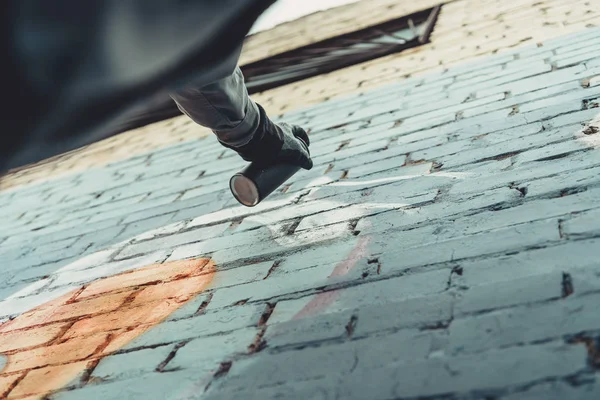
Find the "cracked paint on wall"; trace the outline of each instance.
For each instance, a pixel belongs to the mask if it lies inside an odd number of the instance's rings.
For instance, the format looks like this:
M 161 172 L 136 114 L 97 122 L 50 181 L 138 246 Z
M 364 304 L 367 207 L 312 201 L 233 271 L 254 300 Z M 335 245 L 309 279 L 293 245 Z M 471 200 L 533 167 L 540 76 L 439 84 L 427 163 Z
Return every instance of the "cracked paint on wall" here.
M 10 392 L 8 399 L 14 399 L 34 395 L 41 397 L 87 377 L 89 372 L 103 357 L 116 351 L 166 318 L 209 286 L 215 276 L 216 266 L 212 260 L 203 258 L 150 265 L 133 271 L 100 279 L 35 308 L 0 326 L 0 353 L 4 358 L 5 364 L 0 373 L 0 399 Z

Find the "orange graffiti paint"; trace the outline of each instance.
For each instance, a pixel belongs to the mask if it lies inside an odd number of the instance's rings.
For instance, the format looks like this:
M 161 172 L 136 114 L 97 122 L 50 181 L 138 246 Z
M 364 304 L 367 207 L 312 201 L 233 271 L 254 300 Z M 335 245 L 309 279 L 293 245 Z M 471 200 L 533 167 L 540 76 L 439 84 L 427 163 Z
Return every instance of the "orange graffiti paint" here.
M 8 358 L 6 364 L 0 372 L 0 398 L 16 399 L 30 396 L 39 397 L 61 388 L 77 379 L 88 368 L 96 364 L 100 359 L 122 347 L 157 324 L 208 287 L 216 271 L 214 263 L 208 259 L 195 259 L 152 265 L 133 271 L 101 279 L 40 306 L 0 326 L 0 353 Z

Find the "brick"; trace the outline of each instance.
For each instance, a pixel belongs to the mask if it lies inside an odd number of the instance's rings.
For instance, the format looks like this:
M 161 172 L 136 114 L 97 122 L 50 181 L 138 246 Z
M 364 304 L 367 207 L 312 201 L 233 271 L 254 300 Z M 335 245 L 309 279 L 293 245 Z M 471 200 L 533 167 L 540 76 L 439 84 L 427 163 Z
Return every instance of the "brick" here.
M 538 246 L 546 243 L 560 240 L 557 220 L 547 220 L 545 221 L 535 222 L 514 227 L 505 228 L 470 236 L 458 237 L 443 241 L 437 242 L 433 245 L 424 243 L 419 246 L 402 250 L 401 252 L 389 251 L 384 252 L 378 257 L 383 266 L 383 274 L 393 273 L 415 267 L 458 260 L 466 258 L 502 252 L 506 253 L 532 246 Z M 383 243 L 380 248 L 374 247 L 370 249 L 374 254 L 381 253 L 385 248 Z M 388 234 L 387 240 L 391 239 Z
M 543 124 L 539 122 L 529 123 L 522 125 L 518 122 L 513 122 L 516 126 L 512 127 L 513 123 L 506 128 L 500 131 L 496 131 L 497 127 L 488 128 L 485 124 L 476 124 L 477 130 L 465 128 L 457 131 L 451 131 L 447 134 L 452 137 L 453 136 L 465 143 L 461 140 L 467 139 L 471 142 L 471 147 L 482 147 L 500 143 L 506 141 L 524 137 L 542 132 L 544 129 Z
M 516 94 L 518 92 L 511 90 L 514 88 L 529 84 L 532 88 L 526 91 L 534 90 L 537 88 L 543 88 L 544 77 L 549 74 L 552 68 L 550 65 L 543 62 L 539 62 L 531 68 L 526 68 L 520 72 L 517 68 L 514 73 L 503 77 L 492 79 L 468 89 L 471 92 L 476 92 L 477 97 L 481 97 L 504 92 L 510 91 Z M 573 72 L 569 75 L 572 77 Z
M 436 335 L 429 332 L 422 332 L 409 330 L 400 332 L 373 340 L 363 340 L 337 345 L 324 346 L 320 348 L 308 348 L 301 351 L 295 351 L 293 355 L 287 352 L 270 355 L 259 355 L 253 359 L 242 360 L 234 363 L 231 369 L 219 387 L 257 388 L 290 381 L 300 381 L 318 378 L 322 376 L 341 376 L 348 375 L 356 365 L 367 370 L 399 362 L 425 358 L 434 344 Z M 260 368 L 248 368 L 249 365 L 256 365 Z
M 164 284 L 158 284 L 149 286 L 137 293 L 136 297 L 112 312 L 93 316 L 89 318 L 81 319 L 74 323 L 64 335 L 64 338 L 84 337 L 99 332 L 127 328 L 126 333 L 121 334 L 109 346 L 115 350 L 170 316 L 188 301 L 194 298 L 196 294 L 203 291 L 210 282 L 212 275 L 207 274 L 199 276 L 182 279 Z
M 562 295 L 562 287 L 563 275 L 558 270 L 547 274 L 531 276 L 523 278 L 498 282 L 489 282 L 488 284 L 480 285 L 470 288 L 463 293 L 461 297 L 456 303 L 454 310 L 455 316 L 460 316 L 464 314 L 496 309 L 542 301 L 559 299 Z
M 58 323 L 27 330 L 26 332 L 22 331 L 11 330 L 11 324 L 0 326 L 0 351 L 4 353 L 6 352 L 40 346 L 50 342 L 59 336 L 68 325 L 64 323 Z
M 440 115 L 433 118 L 427 115 L 422 115 L 417 118 L 411 119 L 410 118 L 403 121 L 403 127 L 408 131 L 416 131 L 430 128 L 449 123 L 455 120 L 455 113 L 447 113 Z M 376 117 L 371 120 L 372 125 L 384 123 L 391 121 L 398 121 L 398 115 L 392 114 Z
M 354 147 L 374 142 L 392 137 L 397 130 L 393 129 L 394 123 L 389 123 L 370 127 L 360 127 L 349 132 L 345 132 L 341 135 L 336 135 L 318 142 L 318 150 L 315 146 L 315 151 L 324 154 L 327 152 L 319 150 L 327 143 L 335 143 L 340 145 L 344 142 L 349 142 L 347 147 Z M 368 153 L 357 155 L 358 158 L 368 156 Z M 352 160 L 344 160 L 343 162 L 352 163 Z
M 75 283 L 81 283 L 93 281 L 97 279 L 116 274 L 137 269 L 154 263 L 163 261 L 166 257 L 167 253 L 163 251 L 158 251 L 142 256 L 103 264 L 96 267 L 78 271 L 58 271 L 51 287 L 58 287 Z
M 395 397 L 433 396 L 449 393 L 462 393 L 474 390 L 480 391 L 505 387 L 509 385 L 520 385 L 538 380 L 572 374 L 580 370 L 584 366 L 585 350 L 582 346 L 566 346 L 560 342 L 545 345 L 518 347 L 502 350 L 496 350 L 474 355 L 449 359 L 434 359 L 401 364 L 396 366 L 371 370 L 361 370 L 361 379 L 357 380 L 355 376 L 346 376 L 339 385 L 343 389 L 341 396 L 350 399 L 359 399 L 367 397 L 373 399 L 383 399 Z M 437 383 L 431 386 L 431 380 Z
M 68 238 L 75 237 L 109 228 L 112 228 L 119 223 L 122 217 L 117 217 L 90 224 L 86 224 L 84 223 L 87 218 L 85 218 L 66 223 L 61 221 L 62 222 L 46 226 L 38 231 L 34 231 L 38 234 L 31 236 L 33 233 L 28 232 L 25 237 L 43 238 L 47 237 L 51 237 L 55 240 L 63 238 Z M 23 241 L 24 235 L 16 235 L 10 238 L 15 242 L 19 243 Z
M 114 226 L 116 227 L 109 228 L 82 236 L 80 242 L 82 244 L 80 253 L 70 253 L 69 256 L 72 256 L 100 250 L 107 248 L 105 247 L 116 245 L 123 241 L 125 238 L 121 236 L 123 233 L 125 228 L 121 226 Z
M 450 343 L 449 348 L 451 352 L 475 352 L 490 348 L 510 346 L 522 343 L 528 343 L 555 338 L 561 338 L 565 335 L 574 334 L 583 331 L 592 331 L 598 329 L 598 321 L 593 317 L 595 305 L 598 299 L 596 294 L 581 297 L 565 299 L 530 307 L 522 306 L 513 309 L 503 310 L 468 318 L 454 320 L 450 326 Z
M 189 221 L 181 221 L 164 226 L 150 230 L 142 234 L 136 236 L 132 241 L 132 243 L 135 243 L 147 240 L 154 239 L 161 236 L 167 236 L 165 235 L 176 233 L 183 230 L 187 225 Z
M 413 297 L 417 297 L 442 291 L 446 288 L 449 272 L 442 270 L 424 272 L 397 278 L 365 283 L 360 285 L 313 295 L 299 299 L 279 302 L 271 318 L 275 321 L 285 321 L 291 319 L 311 317 L 317 314 L 333 313 L 350 309 L 356 309 L 376 304 L 381 305 L 386 301 L 398 301 Z M 349 279 L 356 280 L 355 276 L 360 275 L 361 269 L 355 266 L 349 273 L 338 274 L 334 271 L 328 278 L 328 284 Z M 343 262 L 337 265 L 346 267 Z
M 288 197 L 276 200 L 267 200 L 258 204 L 258 205 L 252 208 L 240 207 L 220 210 L 212 213 L 195 218 L 188 224 L 188 228 L 197 227 L 209 224 L 234 220 L 248 215 L 261 213 L 270 209 L 278 208 L 292 203 L 294 196 Z
M 121 258 L 129 257 L 134 255 L 145 254 L 158 249 L 167 249 L 179 246 L 184 244 L 201 241 L 214 238 L 222 235 L 225 230 L 230 226 L 229 222 L 208 227 L 200 228 L 159 238 L 141 242 L 137 242 L 129 245 L 120 251 L 119 256 Z
M 217 264 L 222 265 L 229 262 L 243 262 L 244 260 L 267 259 L 273 259 L 279 255 L 301 249 L 306 247 L 329 242 L 344 237 L 348 235 L 348 229 L 345 223 L 332 225 L 319 229 L 315 229 L 309 232 L 300 232 L 289 236 L 277 237 L 272 238 L 273 241 L 262 241 L 247 245 L 241 245 L 234 248 L 216 251 L 213 255 L 213 258 Z M 176 257 L 177 249 L 171 257 Z
M 350 169 L 347 176 L 350 178 L 360 177 L 379 172 L 392 169 L 399 172 L 402 176 L 404 172 L 402 167 L 406 159 L 406 156 L 396 156 L 394 157 L 382 160 L 378 160 L 378 162 L 360 166 L 355 167 Z
M 135 196 L 121 200 L 102 204 L 95 207 L 72 210 L 72 213 L 60 222 L 67 222 L 73 219 L 78 219 L 85 216 L 90 217 L 95 216 L 93 220 L 98 221 L 111 217 L 122 216 L 123 211 L 127 209 L 136 209 L 138 203 L 144 199 L 144 195 L 140 196 Z M 162 202 L 165 202 L 163 198 Z
M 460 262 L 464 270 L 463 281 L 468 286 L 483 284 L 488 284 L 502 282 L 506 280 L 515 280 L 558 271 L 570 272 L 579 269 L 587 268 L 596 266 L 599 252 L 595 247 L 598 243 L 594 240 L 565 243 L 555 246 L 531 250 L 524 252 L 481 260 Z
M 410 155 L 411 159 L 418 160 L 425 160 L 429 161 L 444 156 L 463 152 L 467 150 L 471 150 L 475 147 L 472 141 L 463 141 L 453 142 L 430 148 L 414 152 Z
M 521 205 L 502 210 L 483 212 L 473 216 L 461 218 L 461 220 L 448 227 L 448 235 L 469 234 L 506 227 L 512 225 L 530 222 L 587 210 L 597 207 L 597 199 L 600 194 L 600 189 L 589 190 L 589 191 L 568 196 L 551 199 L 533 200 Z
M 597 223 L 600 213 L 599 208 L 588 212 L 582 213 L 568 220 L 563 223 L 563 233 L 569 236 L 577 237 L 578 236 L 586 236 L 597 235 L 600 230 L 600 228 Z M 592 193 L 596 193 L 596 191 L 591 191 Z
M 157 301 L 137 307 L 123 307 L 111 313 L 104 314 L 90 318 L 82 319 L 76 322 L 63 336 L 69 339 L 91 335 L 106 331 L 125 328 L 129 329 L 134 328 L 139 328 L 140 334 L 154 325 L 161 322 L 165 317 L 178 308 L 177 303 L 178 299 L 173 299 L 171 304 L 168 298 L 163 301 Z
M 429 328 L 446 325 L 452 319 L 454 299 L 450 293 L 444 293 L 413 297 L 398 301 L 389 302 L 372 306 L 367 306 L 360 308 L 357 312 L 357 323 L 354 332 L 354 337 L 360 337 L 369 336 L 376 333 L 384 331 L 393 331 L 406 328 L 417 329 Z
M 311 318 L 304 318 L 291 320 L 274 324 L 270 323 L 263 338 L 269 349 L 274 349 L 296 347 L 313 344 L 317 344 L 324 341 L 333 340 L 342 340 L 346 338 L 348 334 L 346 328 L 352 316 L 352 310 L 330 313 L 323 315 L 316 315 Z M 275 309 L 280 305 L 278 304 Z
M 558 94 L 549 98 L 535 101 L 524 104 L 519 106 L 519 112 L 526 112 L 546 107 L 555 106 L 559 104 L 565 103 L 569 102 L 573 100 L 582 100 L 592 99 L 598 96 L 600 92 L 598 89 L 591 88 L 587 90 L 580 90 L 572 92 L 565 94 Z
M 445 270 L 436 270 L 432 271 L 405 275 L 401 277 L 368 283 L 339 290 L 336 297 L 322 313 L 331 312 L 352 308 L 359 309 L 367 306 L 378 305 L 382 306 L 387 302 L 397 302 L 412 298 L 443 292 L 447 286 L 449 271 Z M 382 265 L 382 271 L 385 271 L 385 265 Z
M 149 400 L 159 400 L 167 398 L 175 393 L 179 393 L 183 397 L 190 397 L 202 390 L 208 383 L 208 381 L 203 381 L 203 377 L 199 377 L 192 371 L 178 371 L 166 373 L 153 373 L 144 375 L 138 378 L 119 380 L 105 384 L 93 385 L 88 385 L 79 389 L 59 392 L 53 395 L 53 399 L 70 400 L 85 398 L 108 399 L 138 398 L 142 397 Z
M 220 362 L 226 361 L 248 352 L 248 348 L 253 342 L 258 333 L 258 328 L 248 328 L 235 331 L 231 333 L 208 337 L 204 338 L 194 339 L 178 350 L 176 355 L 166 366 L 167 369 L 192 369 L 212 374 L 216 371 Z
M 264 306 L 258 305 L 242 305 L 212 312 L 191 318 L 174 321 L 167 321 L 155 327 L 132 341 L 123 348 L 128 349 L 132 349 L 140 347 L 153 346 L 159 344 L 164 344 L 211 335 L 223 332 L 232 331 L 256 325 L 260 316 L 264 310 Z
M 549 193 L 555 193 L 560 196 L 563 190 L 572 188 L 576 185 L 582 188 L 593 186 L 598 183 L 598 177 L 597 173 L 600 172 L 600 167 L 585 168 L 585 166 L 579 170 L 565 170 L 563 173 L 535 180 L 524 180 L 518 183 L 527 188 L 527 195 L 532 197 L 545 195 Z M 575 200 L 585 195 L 573 197 L 574 201 Z M 595 190 L 590 189 L 590 193 L 596 193 Z M 580 154 L 584 157 L 589 154 L 585 153 Z M 559 165 L 565 165 L 562 161 Z M 575 167 L 572 164 L 571 168 Z M 569 160 L 565 160 L 567 163 Z
M 154 372 L 157 367 L 166 359 L 174 348 L 174 344 L 150 349 L 144 349 L 126 353 L 113 355 L 102 358 L 102 359 L 93 371 L 92 375 L 92 380 L 98 379 L 103 381 L 122 380 L 136 378 L 142 375 Z
M 5 398 L 14 385 L 17 380 L 21 379 L 22 375 L 23 374 L 14 374 L 16 375 L 0 376 L 0 396 L 2 396 Z
M 333 185 L 324 186 L 313 189 L 310 194 L 304 197 L 303 201 L 308 203 L 314 200 L 319 200 L 324 199 L 328 202 L 321 202 L 321 206 L 320 211 L 326 211 L 332 207 L 335 208 L 345 204 L 352 204 L 356 202 L 365 202 L 369 197 L 376 198 L 379 193 L 389 201 L 393 201 L 394 197 L 398 198 L 401 195 L 405 195 L 407 199 L 412 195 L 421 195 L 437 189 L 450 183 L 454 180 L 459 180 L 456 177 L 439 175 L 433 176 L 426 174 L 424 180 L 422 175 L 408 175 L 406 176 L 398 175 L 393 171 L 386 171 L 381 173 L 373 174 L 367 179 L 344 180 Z M 416 171 L 422 171 L 422 168 L 416 168 Z M 312 208 L 318 208 L 313 205 Z
M 549 49 L 556 49 L 556 54 L 560 54 L 564 52 L 572 50 L 574 48 L 578 48 L 588 46 L 590 43 L 595 45 L 595 35 L 598 33 L 593 29 L 587 29 L 573 34 L 552 38 L 544 42 L 543 46 Z
M 360 308 L 352 309 L 356 303 L 356 299 L 347 306 L 342 307 L 338 304 L 332 308 L 323 310 L 317 315 L 310 318 L 290 319 L 291 315 L 298 314 L 299 308 L 296 301 L 279 302 L 269 321 L 269 327 L 264 337 L 268 344 L 269 348 L 303 344 L 335 339 L 340 340 L 348 335 L 346 328 L 353 314 L 356 320 L 352 337 L 359 338 L 387 331 L 394 331 L 407 328 L 418 329 L 431 327 L 448 322 L 452 316 L 453 297 L 448 294 L 411 297 L 407 293 L 403 300 L 398 300 L 399 296 L 387 302 L 379 304 L 375 301 L 366 301 Z M 399 314 L 392 310 L 403 310 Z
M 538 189 L 534 190 L 534 187 L 538 187 L 535 182 L 541 178 L 562 173 L 568 174 L 571 170 L 584 169 L 600 164 L 600 155 L 592 153 L 577 153 L 569 155 L 560 160 L 539 161 L 534 164 L 529 164 L 525 166 L 517 166 L 514 170 L 498 172 L 492 175 L 485 176 L 486 179 L 478 179 L 476 183 L 471 180 L 460 181 L 454 184 L 449 193 L 454 194 L 480 192 L 484 192 L 493 188 L 509 184 L 513 182 L 523 182 L 532 181 L 527 185 L 529 196 L 536 196 L 547 192 L 547 184 L 540 185 Z
M 465 197 L 459 197 L 452 200 L 431 204 L 413 209 L 388 211 L 377 215 L 361 219 L 356 225 L 355 230 L 365 234 L 377 232 L 382 232 L 391 229 L 398 229 L 421 223 L 425 221 L 433 221 L 453 215 L 457 215 L 469 211 L 473 211 L 488 208 L 496 204 L 514 201 L 517 197 L 516 191 L 505 187 L 499 189 L 483 191 L 481 195 L 478 194 L 471 196 L 467 193 Z M 435 228 L 416 231 L 414 234 L 404 235 L 400 239 L 402 243 L 415 244 L 427 237 L 432 233 Z M 424 237 L 418 233 L 423 232 Z
M 94 267 L 107 263 L 111 260 L 112 256 L 116 253 L 116 249 L 107 249 L 105 250 L 99 251 L 80 258 L 73 262 L 67 265 L 60 269 L 61 272 L 68 271 L 76 271 Z
M 133 291 L 131 290 L 118 293 L 107 294 L 99 298 L 82 299 L 81 301 L 57 303 L 33 310 L 22 315 L 10 324 L 9 328 L 13 330 L 52 323 L 67 320 L 73 320 L 88 315 L 98 313 L 106 313 L 115 310 L 121 306 L 125 300 Z
M 554 157 L 558 157 L 575 152 L 585 150 L 589 147 L 585 143 L 575 140 L 574 140 L 553 144 L 525 152 L 521 154 L 517 157 L 518 163 L 524 163 L 541 160 Z
M 342 207 L 319 214 L 303 218 L 296 231 L 309 230 L 324 226 L 357 219 L 392 209 L 408 208 L 412 206 L 433 201 L 437 195 L 437 191 L 431 191 L 427 193 L 413 193 L 409 196 L 403 197 L 397 194 L 397 185 L 387 185 L 380 188 L 373 189 L 373 193 L 366 195 L 364 204 L 352 204 L 346 207 Z M 377 199 L 375 203 L 367 202 L 371 197 Z
M 593 76 L 589 81 L 590 87 L 596 87 L 600 85 L 600 76 Z
M 555 95 L 569 94 L 573 95 L 576 93 L 582 93 L 584 96 L 586 92 L 581 90 L 583 89 L 579 81 L 570 81 L 558 84 L 542 89 L 531 92 L 526 92 L 515 96 L 511 96 L 506 100 L 519 105 L 520 113 L 527 109 L 527 107 L 524 108 L 520 105 L 527 105 L 530 101 L 542 100 L 547 98 L 551 98 Z
M 407 99 L 402 106 L 397 104 L 396 109 L 404 111 L 394 112 L 394 117 L 398 119 L 406 119 L 413 122 L 420 121 L 435 120 L 441 118 L 444 120 L 449 116 L 459 111 L 463 111 L 499 101 L 504 98 L 504 94 L 495 94 L 469 101 L 465 101 L 467 94 L 463 93 L 457 95 L 452 93 L 448 99 L 442 99 L 441 101 L 433 103 L 429 101 L 430 96 L 439 92 L 439 88 L 434 88 L 431 93 L 420 93 L 420 97 L 425 94 L 426 101 L 422 105 L 413 97 Z M 400 129 L 403 130 L 404 122 Z
M 9 394 L 8 399 L 19 398 L 22 396 L 43 394 L 57 390 L 75 382 L 82 374 L 88 362 L 83 362 L 71 363 L 64 365 L 55 366 L 29 371 L 26 375 Z
M 286 256 L 279 259 L 278 265 L 272 273 L 272 277 L 315 267 L 328 265 L 332 268 L 344 261 L 344 256 L 349 255 L 357 246 L 360 239 L 350 235 L 349 237 L 330 243 L 325 246 L 318 246 L 310 247 Z
M 25 282 L 22 282 L 18 284 L 7 285 L 0 289 L 0 299 L 8 299 L 24 297 L 33 295 L 39 290 L 47 285 L 50 281 L 49 277 L 48 279 L 42 279 L 38 281 L 33 284 L 29 284 Z M 8 283 L 10 281 L 11 275 L 6 274 L 6 279 L 5 283 Z
M 51 242 L 41 245 L 34 250 L 37 252 L 44 253 L 48 252 L 49 253 L 59 250 L 63 249 L 68 248 L 73 245 L 78 241 L 78 238 L 66 238 L 68 239 L 63 239 Z
M 227 288 L 222 288 L 216 292 L 209 305 L 208 309 L 215 309 L 231 305 L 241 300 L 256 301 L 264 300 L 281 295 L 308 290 L 327 284 L 327 279 L 332 272 L 334 266 L 330 265 L 324 265 L 318 267 L 305 269 L 292 273 L 279 276 L 275 275 L 267 279 Z
M 211 253 L 221 250 L 226 250 L 236 246 L 250 245 L 261 240 L 267 240 L 274 235 L 271 231 L 270 227 L 263 227 L 247 232 L 243 231 L 226 236 L 211 238 L 195 243 L 184 244 L 176 248 L 169 259 L 180 259 L 188 257 Z M 275 226 L 272 230 L 276 232 L 280 229 Z
M 35 286 L 42 282 L 47 283 L 50 281 L 49 276 L 64 268 L 69 265 L 72 261 L 76 261 L 78 257 L 71 257 L 49 262 L 41 265 L 26 267 L 24 268 L 18 264 L 16 269 L 20 272 L 15 273 L 11 278 L 6 280 L 5 283 L 9 285 L 13 285 L 22 282 L 32 282 L 30 290 L 35 291 L 34 285 Z
M 296 181 L 290 182 L 291 187 L 287 188 L 286 193 L 302 193 L 307 191 L 312 188 L 322 186 L 338 180 L 341 178 L 344 172 L 335 168 L 325 174 L 321 175 L 317 177 L 313 177 Z M 321 169 L 325 171 L 326 167 Z M 275 199 L 275 194 L 272 198 Z M 376 154 L 375 152 L 370 154 Z
M 374 151 L 382 150 L 386 148 L 388 144 L 388 140 L 381 140 L 368 143 L 354 147 L 350 147 L 337 151 L 331 152 L 325 155 L 312 157 L 314 162 L 317 164 L 322 163 L 329 163 L 362 154 Z
M 335 390 L 333 389 L 335 378 L 326 377 L 324 378 L 310 380 L 310 386 L 304 381 L 297 382 L 291 381 L 275 386 L 256 388 L 244 395 L 246 399 L 256 400 L 273 399 L 278 399 L 287 397 L 291 398 L 306 399 L 318 398 L 323 399 L 335 399 Z M 205 394 L 205 399 L 212 400 L 234 397 L 239 394 L 239 388 L 216 388 L 213 385 Z
M 175 213 L 185 209 L 194 209 L 211 210 L 209 212 L 215 211 L 221 209 L 221 204 L 218 199 L 221 195 L 219 194 L 210 199 L 204 199 L 205 203 L 199 203 L 197 198 L 167 202 L 164 204 L 152 207 L 139 208 L 134 211 L 136 212 L 129 213 L 122 222 L 126 224 L 167 214 Z M 172 220 L 177 221 L 183 219 L 179 216 L 176 213 Z M 173 197 L 175 198 L 179 196 L 178 195 Z
M 241 360 L 233 364 L 225 380 L 218 382 L 217 388 L 234 387 L 238 390 L 244 388 L 249 391 L 262 386 L 280 384 L 291 380 L 300 381 L 314 379 L 324 375 L 339 374 L 343 372 L 349 372 L 354 362 L 354 356 L 350 346 L 329 346 L 321 349 L 310 348 L 303 351 L 297 351 L 293 353 L 294 362 L 290 363 L 290 354 L 285 353 L 272 355 L 259 355 L 253 359 Z M 252 365 L 259 368 L 251 367 Z
M 597 117 L 598 111 L 594 108 L 586 110 L 575 112 L 566 113 L 570 110 L 563 106 L 562 110 L 567 114 L 563 115 L 557 116 L 544 123 L 544 125 L 548 128 L 558 127 L 573 124 L 581 124 L 589 122 L 593 118 Z M 579 106 L 578 102 L 573 103 L 573 111 Z M 550 114 L 554 114 L 554 112 L 550 112 Z M 537 111 L 531 112 L 533 113 Z
M 62 266 L 67 264 L 74 260 L 74 257 L 78 256 L 84 253 L 91 243 L 88 242 L 80 241 L 76 247 L 68 249 L 62 249 L 49 253 L 29 253 L 14 261 L 10 264 L 10 268 L 21 270 L 21 276 L 30 278 L 48 275 L 50 270 L 51 271 L 58 269 Z M 38 275 L 39 269 L 28 272 L 23 270 L 27 268 L 37 268 L 42 266 L 44 273 Z
M 201 275 L 209 273 L 210 267 L 208 259 L 198 259 L 162 264 L 155 264 L 107 278 L 98 281 L 89 286 L 78 296 L 78 300 L 88 297 L 120 289 L 156 282 L 167 282 L 181 278 Z
M 265 279 L 269 274 L 269 272 L 273 266 L 273 262 L 269 261 L 264 262 L 252 263 L 237 268 L 226 270 L 220 270 L 213 279 L 210 285 L 211 289 L 215 289 L 234 286 L 256 281 Z
M 66 294 L 67 294 L 77 287 L 76 285 L 68 285 L 52 290 L 45 290 L 33 295 L 19 298 L 11 298 L 0 302 L 0 315 L 7 316 L 15 316 L 23 313 Z
M 548 71 L 548 65 L 542 60 L 533 62 L 530 60 L 527 62 L 518 64 L 518 61 L 511 61 L 505 64 L 505 68 L 500 68 L 494 65 L 493 69 L 488 69 L 488 73 L 471 76 L 464 74 L 458 75 L 455 83 L 449 86 L 449 89 L 454 90 L 467 88 L 476 90 L 481 87 L 494 86 L 515 80 L 522 79 L 523 76 L 530 76 L 532 71 L 536 74 Z
M 180 307 L 173 311 L 171 311 L 166 320 L 176 320 L 188 318 L 194 316 L 198 311 L 202 307 L 209 302 L 210 298 L 210 293 L 207 291 L 197 295 L 193 298 L 184 304 L 180 305 Z
M 3 371 L 3 373 L 9 373 L 49 365 L 53 365 L 64 364 L 86 359 L 94 354 L 96 349 L 107 340 L 106 334 L 100 334 L 80 340 L 73 340 L 50 346 L 24 351 L 11 355 L 10 361 Z
M 164 226 L 173 220 L 175 213 L 172 213 L 150 218 L 143 220 L 137 221 L 127 225 L 124 230 L 119 236 L 126 237 L 133 237 L 138 234 L 143 233 L 155 228 Z
M 573 80 L 573 75 L 584 70 L 584 66 L 580 65 L 536 76 L 528 79 L 516 82 L 508 88 L 513 95 L 524 93 L 544 88 L 561 83 Z
M 178 303 L 184 303 L 188 301 L 196 295 L 203 288 L 212 283 L 212 277 L 208 277 L 209 273 L 206 273 L 199 276 L 191 276 L 166 282 L 164 281 L 144 287 L 141 291 L 136 294 L 134 300 L 128 304 L 134 307 L 148 303 L 153 303 L 157 301 L 174 301 Z
M 452 155 L 437 157 L 433 160 L 442 163 L 445 168 L 449 168 L 470 163 L 475 163 L 479 161 L 505 155 L 514 152 L 521 152 L 525 150 L 541 146 L 547 145 L 552 142 L 564 141 L 571 138 L 573 134 L 573 127 L 569 127 L 551 132 L 544 132 L 537 134 L 498 143 L 488 147 L 465 150 Z M 579 146 L 580 149 L 584 146 Z
M 433 147 L 447 143 L 448 139 L 442 135 L 438 134 L 443 130 L 445 126 L 440 126 L 440 127 L 414 131 L 407 129 L 407 131 L 400 132 L 401 134 L 392 144 L 394 143 L 401 147 L 404 152 L 409 153 L 420 150 Z
M 261 215 L 247 217 L 235 231 L 247 230 L 251 228 L 268 226 L 279 223 L 283 221 L 306 216 L 333 209 L 339 207 L 343 204 L 344 200 L 336 201 L 336 198 L 332 198 L 331 201 L 315 202 L 308 201 L 284 207 L 279 209 L 259 214 Z M 312 201 L 312 193 L 322 190 L 319 188 L 315 188 L 310 195 L 305 198 Z M 358 198 L 358 193 L 354 195 Z
M 211 185 L 208 181 L 202 186 L 198 188 L 191 190 L 186 190 L 179 200 L 183 200 L 182 201 L 194 199 L 197 204 L 204 204 L 208 202 L 213 201 L 216 199 L 222 199 L 227 192 L 227 184 L 228 180 L 227 177 L 221 177 L 219 174 L 219 180 Z
M 518 392 L 503 397 L 503 399 L 510 400 L 532 400 L 539 399 L 556 400 L 567 399 L 581 400 L 598 398 L 600 395 L 600 388 L 596 382 L 591 382 L 575 387 L 567 383 L 559 381 L 542 383 Z
M 585 49 L 581 51 L 567 53 L 553 59 L 557 68 L 562 68 L 570 66 L 579 64 L 586 61 L 591 60 L 598 58 L 594 51 L 599 49 L 599 47 L 590 46 L 590 49 Z

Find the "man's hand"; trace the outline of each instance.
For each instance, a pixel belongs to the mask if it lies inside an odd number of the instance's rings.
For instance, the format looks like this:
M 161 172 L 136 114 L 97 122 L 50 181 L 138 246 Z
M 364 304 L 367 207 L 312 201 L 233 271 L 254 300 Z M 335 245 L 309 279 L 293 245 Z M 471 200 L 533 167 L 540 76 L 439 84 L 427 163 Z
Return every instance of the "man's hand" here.
M 298 126 L 284 123 L 277 124 L 283 133 L 283 144 L 280 151 L 272 161 L 272 162 L 283 163 L 289 163 L 298 165 L 307 170 L 309 170 L 314 166 L 308 149 L 309 143 L 309 139 L 307 134 L 304 129 Z
M 235 148 L 226 144 L 221 142 L 225 147 L 231 148 L 237 152 L 244 160 L 258 163 L 266 165 L 271 165 L 279 163 L 286 163 L 300 166 L 305 169 L 310 170 L 313 166 L 308 148 L 310 141 L 308 136 L 304 129 L 298 126 L 284 123 L 276 124 L 270 120 L 261 106 L 257 104 L 260 115 L 260 124 L 251 140 L 245 145 Z

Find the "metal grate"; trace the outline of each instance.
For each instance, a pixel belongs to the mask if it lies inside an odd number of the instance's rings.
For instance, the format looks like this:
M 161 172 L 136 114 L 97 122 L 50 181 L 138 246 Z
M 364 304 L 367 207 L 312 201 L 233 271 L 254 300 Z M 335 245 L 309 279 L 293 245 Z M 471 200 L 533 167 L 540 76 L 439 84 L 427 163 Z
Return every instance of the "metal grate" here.
M 247 87 L 250 93 L 260 92 L 353 65 L 384 56 L 427 43 L 440 10 L 439 6 L 357 31 L 318 42 L 264 59 L 241 67 L 245 77 Z

